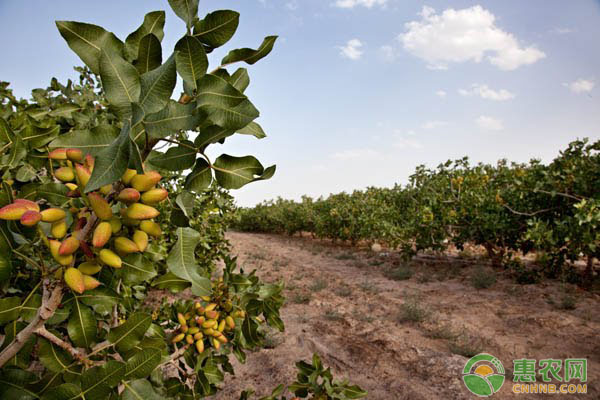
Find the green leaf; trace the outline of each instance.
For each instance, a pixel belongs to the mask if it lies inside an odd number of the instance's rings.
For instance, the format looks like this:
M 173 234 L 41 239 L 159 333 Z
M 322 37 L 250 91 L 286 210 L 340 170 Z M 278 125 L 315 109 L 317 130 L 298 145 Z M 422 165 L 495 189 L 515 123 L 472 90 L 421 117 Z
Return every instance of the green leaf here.
M 81 149 L 84 153 L 88 153 L 94 156 L 107 147 L 119 136 L 119 131 L 115 126 L 104 124 L 95 127 L 90 130 L 74 130 L 62 135 L 50 143 L 49 148 L 74 148 Z
M 242 323 L 242 332 L 245 340 L 249 348 L 251 348 L 260 345 L 261 341 L 260 342 L 260 337 L 258 333 L 258 326 L 257 322 L 247 316 Z
M 73 360 L 70 354 L 66 351 L 59 347 L 54 345 L 46 339 L 41 338 L 38 340 L 39 348 L 38 353 L 40 361 L 45 368 L 54 373 L 62 373 L 66 371 L 71 372 L 75 372 L 75 368 L 71 371 L 68 369 Z M 58 335 L 54 335 L 61 339 L 63 339 Z
M 245 62 L 251 65 L 268 55 L 271 51 L 278 36 L 267 36 L 263 41 L 259 48 L 255 50 L 254 49 L 246 48 L 238 49 L 230 51 L 227 56 L 223 58 L 221 62 L 222 66 L 237 62 Z
M 150 34 L 154 35 L 159 41 L 159 46 L 164 36 L 163 30 L 165 22 L 165 11 L 153 11 L 145 15 L 143 22 L 137 30 L 128 35 L 125 42 L 125 52 L 129 60 L 132 61 L 138 56 L 140 44 L 143 38 Z
M 56 21 L 57 28 L 70 47 L 91 70 L 94 74 L 100 74 L 101 68 L 100 66 L 101 50 L 117 54 L 121 54 L 123 47 L 123 43 L 113 34 L 96 25 L 70 21 Z
M 342 393 L 349 399 L 357 399 L 365 397 L 368 393 L 360 388 L 360 387 L 356 385 L 351 385 L 353 386 L 347 386 L 343 389 Z
M 144 378 L 150 375 L 155 368 L 161 363 L 161 353 L 160 349 L 154 348 L 147 348 L 137 353 L 127 361 L 125 372 L 122 379 L 127 380 Z
M 14 139 L 15 136 L 12 130 L 9 125 L 4 118 L 0 118 L 0 142 L 3 143 L 11 143 Z
M 195 103 L 185 104 L 180 104 L 172 99 L 164 109 L 156 113 L 146 116 L 143 123 L 148 135 L 154 138 L 161 138 L 172 135 L 183 130 L 190 130 L 194 129 L 198 126 L 201 116 L 195 109 Z
M 205 75 L 209 65 L 205 50 L 201 42 L 196 37 L 190 36 L 185 36 L 178 41 L 175 47 L 176 69 L 179 74 L 187 85 L 188 85 L 193 89 L 198 89 L 197 81 Z
M 29 148 L 35 149 L 43 147 L 57 137 L 60 131 L 60 125 L 53 125 L 49 127 L 45 128 L 41 128 L 34 125 L 30 125 L 28 129 L 20 131 L 23 135 L 23 142 L 29 146 Z
M 139 50 L 136 62 L 134 64 L 140 75 L 148 72 L 158 67 L 162 64 L 162 49 L 160 40 L 153 34 L 148 34 L 142 38 L 139 44 Z
M 196 138 L 194 142 L 195 146 L 203 150 L 210 144 L 219 142 L 232 135 L 235 133 L 235 130 L 227 129 L 221 127 L 216 125 L 212 125 L 200 128 L 200 134 Z
M 40 185 L 36 184 L 27 185 L 21 192 L 22 197 L 34 201 L 44 199 L 49 203 L 56 206 L 61 206 L 70 200 L 70 198 L 66 196 L 69 190 L 64 184 L 58 183 L 48 183 Z
M 11 321 L 16 320 L 19 316 L 21 308 L 21 299 L 18 297 L 7 297 L 0 299 L 0 325 L 3 325 Z
M 108 335 L 108 340 L 113 344 L 119 352 L 129 350 L 139 343 L 150 326 L 152 320 L 150 315 L 145 313 L 138 312 L 131 315 L 125 323 L 115 328 L 111 329 Z
M 20 182 L 28 182 L 32 180 L 36 175 L 38 171 L 30 164 L 25 164 L 20 167 L 15 176 L 16 180 Z
M 234 107 L 229 107 L 216 104 L 206 104 L 198 108 L 208 115 L 208 119 L 214 124 L 226 129 L 237 130 L 246 126 L 259 116 L 259 112 L 250 101 L 246 99 Z
M 21 309 L 21 317 L 25 322 L 30 322 L 34 319 L 41 304 L 41 295 L 36 293 L 32 294 L 22 306 Z
M 49 114 L 52 117 L 56 117 L 71 118 L 72 114 L 81 110 L 81 106 L 74 104 L 62 104 L 52 110 Z
M 97 328 L 96 326 L 97 322 L 93 312 L 90 308 L 82 304 L 76 299 L 73 303 L 72 312 L 67 325 L 68 334 L 72 342 L 78 347 L 89 348 L 96 340 L 97 332 Z
M 141 76 L 141 86 L 140 103 L 142 108 L 146 114 L 154 113 L 163 109 L 168 103 L 175 87 L 177 77 L 176 72 L 175 59 L 172 55 L 163 65 L 153 70 L 146 73 Z
M 224 380 L 224 376 L 222 372 L 218 367 L 213 361 L 209 359 L 206 363 L 202 369 L 206 377 L 211 384 L 219 384 Z
M 66 320 L 67 320 L 71 313 L 71 305 L 69 305 L 63 304 L 63 308 L 57 308 L 55 312 L 51 318 L 47 320 L 46 324 L 49 325 L 55 325 L 60 324 Z
M 247 125 L 247 126 L 243 128 L 238 130 L 237 133 L 255 136 L 256 138 L 261 139 L 266 137 L 266 134 L 262 128 L 258 123 L 252 122 Z
M 213 105 L 223 107 L 234 107 L 240 104 L 240 103 L 248 98 L 225 80 L 212 74 L 206 74 L 198 82 L 197 104 L 199 108 L 205 105 Z
M 5 368 L 1 371 L 0 380 L 0 398 L 5 399 L 13 399 L 24 400 L 37 399 L 40 397 L 29 389 L 36 380 L 36 376 L 31 372 L 16 368 Z
M 167 289 L 174 293 L 178 293 L 184 290 L 192 284 L 188 281 L 178 277 L 170 272 L 166 273 L 155 280 L 152 284 L 152 286 L 155 286 L 159 289 Z
M 243 68 L 238 68 L 234 74 L 229 78 L 229 83 L 242 93 L 246 90 L 250 83 L 250 80 L 247 69 Z
M 77 299 L 86 305 L 90 306 L 98 314 L 105 315 L 111 312 L 113 307 L 121 300 L 118 294 L 111 289 L 104 287 L 86 291 L 81 295 L 77 295 Z M 63 304 L 66 305 L 70 303 L 66 300 Z
M 193 213 L 193 209 L 196 198 L 194 194 L 184 190 L 177 196 L 176 200 L 176 204 L 182 211 L 186 217 L 191 218 Z
M 124 382 L 124 390 L 122 396 L 122 400 L 164 400 L 164 397 L 157 394 L 154 390 L 151 383 L 145 379 L 140 379 L 130 382 Z
M 17 135 L 10 146 L 10 153 L 6 154 L 2 157 L 1 166 L 3 167 L 7 167 L 10 169 L 17 167 L 22 159 L 26 157 L 27 153 L 26 147 L 21 137 Z
M 43 400 L 67 400 L 76 399 L 80 398 L 81 391 L 80 387 L 72 383 L 67 383 L 48 389 L 41 398 Z
M 196 37 L 203 43 L 211 48 L 216 48 L 221 46 L 228 42 L 234 35 L 239 25 L 239 13 L 231 10 L 218 10 L 206 15 L 204 19 L 197 21 L 194 25 L 194 36 Z
M 178 228 L 177 231 L 178 240 L 173 247 L 167 259 L 167 265 L 170 272 L 179 277 L 192 283 L 192 293 L 198 296 L 211 295 L 211 284 L 210 280 L 200 274 L 200 266 L 196 263 L 195 250 L 200 241 L 200 233 L 193 229 L 189 228 Z
M 261 163 L 254 156 L 236 157 L 224 154 L 215 161 L 213 168 L 215 171 L 215 176 L 220 186 L 226 189 L 238 189 L 251 182 L 259 180 L 269 179 L 274 174 L 275 170 L 274 166 L 264 169 Z
M 206 160 L 200 157 L 196 162 L 196 164 L 193 170 L 187 177 L 184 186 L 186 190 L 198 193 L 203 191 L 207 189 L 210 185 L 212 181 L 212 172 L 210 167 Z
M 194 21 L 197 17 L 198 11 L 198 0 L 169 0 L 169 4 L 177 16 L 181 18 L 185 23 L 189 30 L 191 28 Z
M 126 364 L 112 360 L 101 366 L 90 368 L 82 374 L 81 381 L 81 392 L 79 395 L 82 399 L 91 400 L 104 400 L 108 398 L 111 391 L 120 381 L 123 375 Z M 74 400 L 80 397 L 74 398 L 72 399 Z
M 10 279 L 13 270 L 12 265 L 11 259 L 2 254 L 0 254 L 0 284 Z M 0 250 L 5 251 L 6 251 L 5 255 L 6 254 L 8 253 L 7 249 L 1 248 L 0 246 Z
M 100 74 L 102 81 L 102 85 L 106 98 L 119 117 L 126 118 L 132 115 L 131 104 L 139 101 L 141 89 L 140 76 L 137 69 L 131 64 L 125 60 L 116 52 L 102 50 L 100 60 Z
M 130 149 L 130 125 L 129 121 L 125 121 L 120 134 L 110 145 L 98 153 L 95 162 L 95 166 L 90 179 L 85 188 L 86 193 L 96 190 L 105 185 L 110 184 L 120 179 L 127 168 L 129 163 Z
M 119 272 L 125 285 L 135 285 L 149 281 L 157 275 L 154 264 L 150 261 L 143 257 L 143 255 L 138 253 L 139 254 L 131 254 L 122 259 L 123 266 Z
M 180 171 L 191 168 L 194 164 L 197 152 L 193 147 L 193 143 L 188 141 L 182 142 L 192 147 L 184 146 L 173 147 L 168 149 L 166 153 L 154 153 L 152 158 L 149 161 L 158 168 L 170 171 Z

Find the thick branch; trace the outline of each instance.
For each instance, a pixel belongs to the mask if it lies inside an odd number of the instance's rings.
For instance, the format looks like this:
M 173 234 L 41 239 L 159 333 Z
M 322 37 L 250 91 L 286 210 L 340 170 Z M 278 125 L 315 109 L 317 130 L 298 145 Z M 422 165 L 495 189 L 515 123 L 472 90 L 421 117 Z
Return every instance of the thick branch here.
M 0 354 L 0 368 L 20 351 L 28 340 L 39 328 L 43 327 L 46 321 L 53 316 L 63 297 L 63 289 L 62 282 L 58 282 L 54 289 L 50 293 L 50 281 L 45 278 L 43 285 L 43 290 L 42 303 L 34 319 L 30 322 L 28 326 L 18 333 L 15 338 Z
M 84 362 L 86 355 L 82 353 L 76 349 L 70 344 L 59 338 L 50 332 L 43 325 L 35 331 L 36 334 L 46 339 L 70 353 L 73 358 L 80 362 Z

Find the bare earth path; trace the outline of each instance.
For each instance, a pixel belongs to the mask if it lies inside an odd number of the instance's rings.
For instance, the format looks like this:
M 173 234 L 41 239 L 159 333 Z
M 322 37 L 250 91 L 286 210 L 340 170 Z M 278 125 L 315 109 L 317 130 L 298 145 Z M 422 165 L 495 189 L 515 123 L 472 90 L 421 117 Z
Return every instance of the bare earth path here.
M 228 237 L 241 265 L 247 270 L 258 269 L 258 275 L 268 281 L 285 281 L 287 302 L 281 311 L 286 327 L 285 334 L 268 334 L 270 348 L 249 355 L 247 365 L 235 365 L 237 375 L 227 377 L 224 391 L 216 399 L 237 399 L 240 390 L 251 387 L 263 396 L 280 383 L 291 383 L 295 377 L 294 362 L 318 352 L 339 378 L 346 376 L 369 392 L 368 399 L 474 399 L 462 384 L 461 373 L 470 352 L 487 352 L 499 358 L 507 371 L 507 381 L 494 399 L 518 398 L 531 399 L 566 397 L 559 395 L 516 395 L 511 393 L 513 359 L 524 358 L 545 359 L 588 358 L 588 395 L 568 395 L 569 398 L 600 399 L 600 296 L 556 282 L 533 285 L 518 285 L 503 276 L 489 289 L 476 290 L 469 279 L 478 267 L 472 263 L 411 263 L 414 274 L 409 279 L 397 280 L 390 274 L 401 262 L 392 255 L 380 255 L 303 238 L 231 232 Z M 577 301 L 575 310 L 564 309 L 570 298 Z

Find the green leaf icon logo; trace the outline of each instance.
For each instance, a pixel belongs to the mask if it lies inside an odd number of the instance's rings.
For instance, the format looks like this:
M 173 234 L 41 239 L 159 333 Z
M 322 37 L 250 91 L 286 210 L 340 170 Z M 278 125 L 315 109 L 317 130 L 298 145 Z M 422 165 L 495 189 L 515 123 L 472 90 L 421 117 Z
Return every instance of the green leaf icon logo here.
M 489 397 L 498 391 L 504 383 L 505 377 L 505 372 L 502 363 L 495 357 L 489 354 L 482 353 L 475 356 L 467 361 L 463 370 L 463 381 L 467 389 L 472 393 L 480 397 Z

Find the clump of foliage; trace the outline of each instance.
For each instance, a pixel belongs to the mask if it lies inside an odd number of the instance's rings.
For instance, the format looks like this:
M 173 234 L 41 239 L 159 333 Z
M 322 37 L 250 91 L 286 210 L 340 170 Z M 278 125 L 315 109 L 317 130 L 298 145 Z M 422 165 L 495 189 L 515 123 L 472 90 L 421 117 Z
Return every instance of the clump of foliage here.
M 471 283 L 474 288 L 479 289 L 486 289 L 492 286 L 496 281 L 496 276 L 494 271 L 490 269 L 482 268 L 484 267 L 478 267 L 471 277 Z
M 400 249 L 407 258 L 421 252 L 447 250 L 451 245 L 462 251 L 467 243 L 482 246 L 495 266 L 508 265 L 516 253 L 526 254 L 533 251 L 544 255 L 543 270 L 549 277 L 559 277 L 567 265 L 583 258 L 587 263 L 586 280 L 593 276 L 594 262 L 600 254 L 600 142 L 585 139 L 573 141 L 547 166 L 536 160 L 526 163 L 510 163 L 502 159 L 496 165 L 484 164 L 471 165 L 467 158 L 444 162 L 434 169 L 418 166 L 407 185 L 337 194 L 325 198 L 313 199 L 305 197 L 299 202 L 279 199 L 262 203 L 253 208 L 238 209 L 235 227 L 245 231 L 284 232 L 291 234 L 298 232 L 312 232 L 318 237 L 352 242 L 384 243 L 391 248 Z
M 295 395 L 291 400 L 297 400 L 300 398 L 309 398 L 315 400 L 328 399 L 349 400 L 362 398 L 368 394 L 359 387 L 355 385 L 351 385 L 347 380 L 339 381 L 335 381 L 329 368 L 325 368 L 322 363 L 318 355 L 314 354 L 311 363 L 300 361 L 295 364 L 298 372 L 296 381 L 290 385 L 287 389 Z M 273 390 L 270 396 L 260 398 L 260 400 L 287 400 L 287 397 L 281 395 L 285 390 L 285 385 L 280 385 Z M 250 390 L 242 393 L 240 400 L 247 400 L 253 392 Z
M 239 63 L 254 64 L 270 53 L 277 38 L 269 35 L 257 49 L 243 48 L 230 51 L 213 71 L 209 72 L 209 54 L 229 41 L 238 27 L 239 13 L 223 9 L 198 18 L 198 0 L 168 0 L 172 10 L 185 22 L 185 32 L 171 55 L 163 57 L 164 11 L 148 12 L 140 26 L 123 41 L 97 25 L 68 21 L 57 21 L 58 31 L 87 67 L 78 69 L 80 80 L 63 85 L 54 78 L 47 89 L 34 89 L 31 100 L 17 100 L 6 82 L 0 83 L 0 294 L 0 326 L 4 336 L 0 349 L 0 398 L 82 399 L 133 398 L 201 398 L 216 394 L 227 373 L 233 374 L 231 355 L 244 363 L 247 351 L 262 347 L 264 326 L 285 330 L 278 313 L 283 303 L 282 285 L 262 283 L 255 274 L 237 268 L 236 259 L 229 257 L 224 232 L 232 206 L 231 197 L 225 192 L 274 175 L 275 166 L 266 168 L 253 156 L 222 155 L 212 161 L 206 154 L 206 148 L 235 134 L 266 137 L 260 125 L 253 121 L 260 115 L 244 93 L 250 82 L 245 67 L 230 73 L 228 67 Z M 194 301 L 163 302 L 159 309 L 150 310 L 144 301 L 154 288 L 179 292 L 188 288 Z M 318 365 L 317 372 L 327 378 L 327 389 L 312 381 L 310 392 L 329 399 L 330 375 Z M 171 98 L 179 76 L 184 90 L 177 102 Z M 221 276 L 217 276 L 217 260 L 225 261 Z

